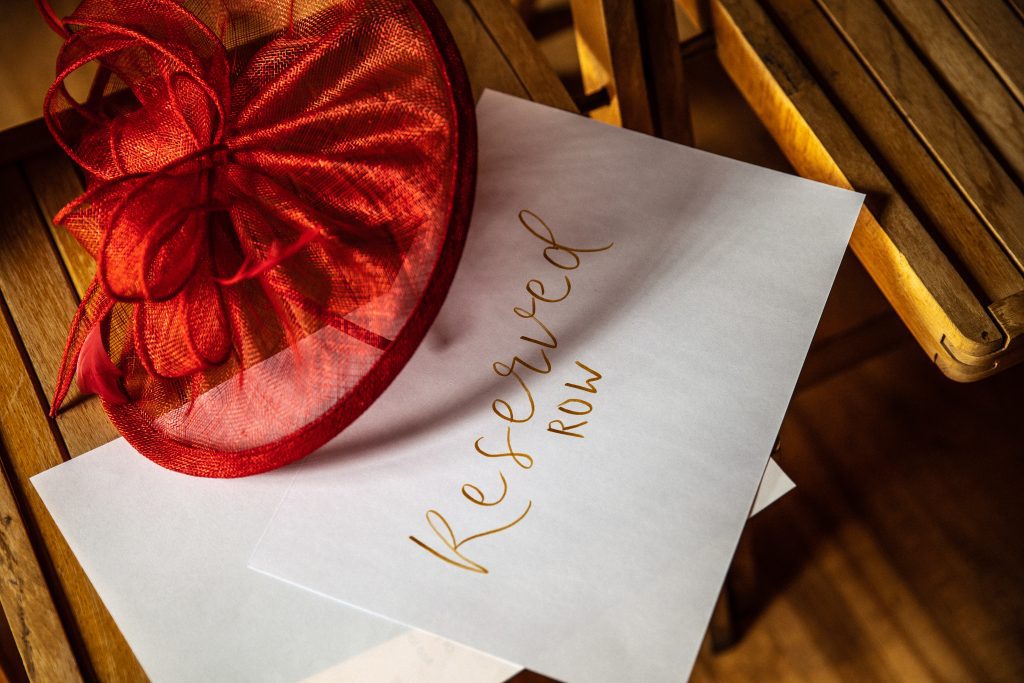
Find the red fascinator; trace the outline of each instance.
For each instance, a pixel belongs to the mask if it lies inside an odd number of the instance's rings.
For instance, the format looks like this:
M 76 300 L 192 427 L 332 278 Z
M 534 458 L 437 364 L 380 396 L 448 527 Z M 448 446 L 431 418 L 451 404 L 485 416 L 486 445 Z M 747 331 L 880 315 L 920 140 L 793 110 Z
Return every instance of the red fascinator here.
M 86 192 L 62 210 L 55 220 L 72 232 L 97 261 L 97 273 L 72 323 L 52 410 L 58 411 L 76 374 L 82 390 L 98 393 L 112 422 L 137 450 L 162 466 L 197 476 L 239 477 L 287 464 L 313 451 L 357 418 L 390 383 L 418 346 L 447 293 L 464 241 L 471 208 L 476 158 L 473 102 L 464 70 L 446 26 L 429 0 L 84 0 L 71 16 L 60 19 L 40 0 L 46 19 L 65 39 L 44 113 L 53 136 L 86 174 Z M 89 95 L 76 102 L 64 85 L 67 76 L 88 64 L 99 64 Z

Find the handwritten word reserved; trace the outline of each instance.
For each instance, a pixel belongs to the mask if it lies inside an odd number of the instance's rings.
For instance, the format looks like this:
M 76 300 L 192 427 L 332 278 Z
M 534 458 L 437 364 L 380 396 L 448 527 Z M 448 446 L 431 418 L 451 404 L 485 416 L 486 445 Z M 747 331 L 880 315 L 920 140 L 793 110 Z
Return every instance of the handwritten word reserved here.
M 530 210 L 522 210 L 518 216 L 519 222 L 527 231 L 545 245 L 542 254 L 546 262 L 563 274 L 557 290 L 549 292 L 549 287 L 540 279 L 529 279 L 524 288 L 529 297 L 525 307 L 513 307 L 512 312 L 521 319 L 531 321 L 537 329 L 533 336 L 521 335 L 520 340 L 531 343 L 530 354 L 514 355 L 509 362 L 495 361 L 491 366 L 494 373 L 513 382 L 513 390 L 518 396 L 514 403 L 502 398 L 495 398 L 491 404 L 492 413 L 505 424 L 504 438 L 494 439 L 477 438 L 474 444 L 475 451 L 479 456 L 494 460 L 499 466 L 497 474 L 501 490 L 495 495 L 487 495 L 478 484 L 464 483 L 459 492 L 470 505 L 487 508 L 502 505 L 508 492 L 508 481 L 501 466 L 530 470 L 535 461 L 531 454 L 516 449 L 513 444 L 513 426 L 529 422 L 537 412 L 537 407 L 527 379 L 535 375 L 548 375 L 553 369 L 550 353 L 559 347 L 556 336 L 538 316 L 538 306 L 558 306 L 568 298 L 572 290 L 572 280 L 567 273 L 578 269 L 587 255 L 612 249 L 612 243 L 599 247 L 570 246 L 559 241 L 545 221 Z M 437 558 L 453 566 L 476 573 L 487 574 L 489 569 L 466 556 L 465 546 L 472 541 L 508 530 L 523 520 L 531 512 L 533 500 L 529 500 L 523 510 L 506 524 L 470 535 L 459 536 L 445 517 L 434 508 L 426 512 L 426 521 L 440 547 L 409 535 L 411 541 Z M 577 360 L 576 364 L 591 374 L 584 386 L 570 384 L 566 386 L 596 393 L 593 383 L 602 376 Z M 559 407 L 565 414 L 580 415 L 584 403 L 590 413 L 591 403 L 573 398 L 581 403 L 563 402 Z M 562 426 L 563 434 L 582 425 Z M 549 431 L 556 432 L 552 427 L 558 420 L 549 423 Z M 570 436 L 582 437 L 577 432 Z

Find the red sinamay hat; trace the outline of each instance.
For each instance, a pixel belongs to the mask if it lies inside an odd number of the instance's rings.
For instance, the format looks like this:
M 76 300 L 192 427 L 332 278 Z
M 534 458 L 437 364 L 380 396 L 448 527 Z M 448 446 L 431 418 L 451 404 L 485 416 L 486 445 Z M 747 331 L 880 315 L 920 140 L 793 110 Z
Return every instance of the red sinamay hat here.
M 84 0 L 73 14 L 61 20 L 40 0 L 48 22 L 66 38 L 44 113 L 53 136 L 87 175 L 87 191 L 61 211 L 56 221 L 71 231 L 97 261 L 97 273 L 72 323 L 52 410 L 57 412 L 77 371 L 80 388 L 100 394 L 111 420 L 137 451 L 164 467 L 199 476 L 238 477 L 281 466 L 312 452 L 357 418 L 390 383 L 418 346 L 444 299 L 465 240 L 475 179 L 476 145 L 472 95 L 451 35 L 430 0 Z M 64 86 L 68 75 L 92 62 L 100 65 L 88 96 L 76 102 Z

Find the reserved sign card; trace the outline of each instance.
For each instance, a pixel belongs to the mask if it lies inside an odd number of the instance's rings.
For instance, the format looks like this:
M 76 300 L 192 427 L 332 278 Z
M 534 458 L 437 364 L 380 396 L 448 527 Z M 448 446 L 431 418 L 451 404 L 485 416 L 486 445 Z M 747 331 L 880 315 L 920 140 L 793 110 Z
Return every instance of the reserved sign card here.
M 163 469 L 140 455 L 123 439 L 118 439 L 33 477 L 36 488 L 151 681 L 294 681 L 359 683 L 376 680 L 417 683 L 501 683 L 520 671 L 520 667 L 422 631 L 413 630 L 246 569 L 246 561 L 293 475 L 294 467 L 240 479 L 201 479 Z M 771 459 L 753 509 L 754 513 L 788 491 L 793 484 Z
M 704 153 L 489 91 L 479 102 L 480 167 L 474 218 L 464 258 L 442 311 L 416 356 L 372 410 L 326 448 L 303 463 L 250 560 L 252 568 L 330 598 L 439 635 L 563 680 L 682 680 L 691 667 L 863 198 L 857 194 Z

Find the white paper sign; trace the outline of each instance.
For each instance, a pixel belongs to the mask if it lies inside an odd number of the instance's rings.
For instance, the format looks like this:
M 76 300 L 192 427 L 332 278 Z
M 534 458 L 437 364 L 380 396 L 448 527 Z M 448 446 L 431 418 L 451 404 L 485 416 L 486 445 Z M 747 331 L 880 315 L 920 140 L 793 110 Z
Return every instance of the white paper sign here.
M 145 459 L 121 438 L 34 477 L 32 481 L 75 554 L 152 681 L 290 682 L 315 675 L 317 681 L 362 682 L 361 671 L 376 670 L 377 680 L 446 683 L 459 680 L 498 683 L 517 673 L 518 666 L 318 597 L 246 569 L 246 561 L 293 474 L 290 468 L 242 479 L 219 480 L 190 477 L 164 469 Z
M 466 253 L 440 316 L 413 360 L 370 413 L 303 465 L 251 559 L 253 568 L 318 593 L 483 650 L 562 680 L 682 680 L 693 662 L 807 349 L 863 199 L 857 194 L 707 154 L 488 91 L 479 102 L 480 163 L 475 211 Z
M 165 470 L 145 459 L 121 438 L 34 477 L 32 481 L 149 677 L 154 681 L 293 681 L 308 677 L 309 683 L 384 681 L 417 683 L 471 681 L 475 683 L 500 683 L 520 671 L 520 667 L 422 631 L 412 630 L 245 569 L 251 550 L 289 482 L 294 468 L 243 479 L 221 480 L 198 479 Z M 785 494 L 793 485 L 773 461 L 769 461 L 754 512 Z

